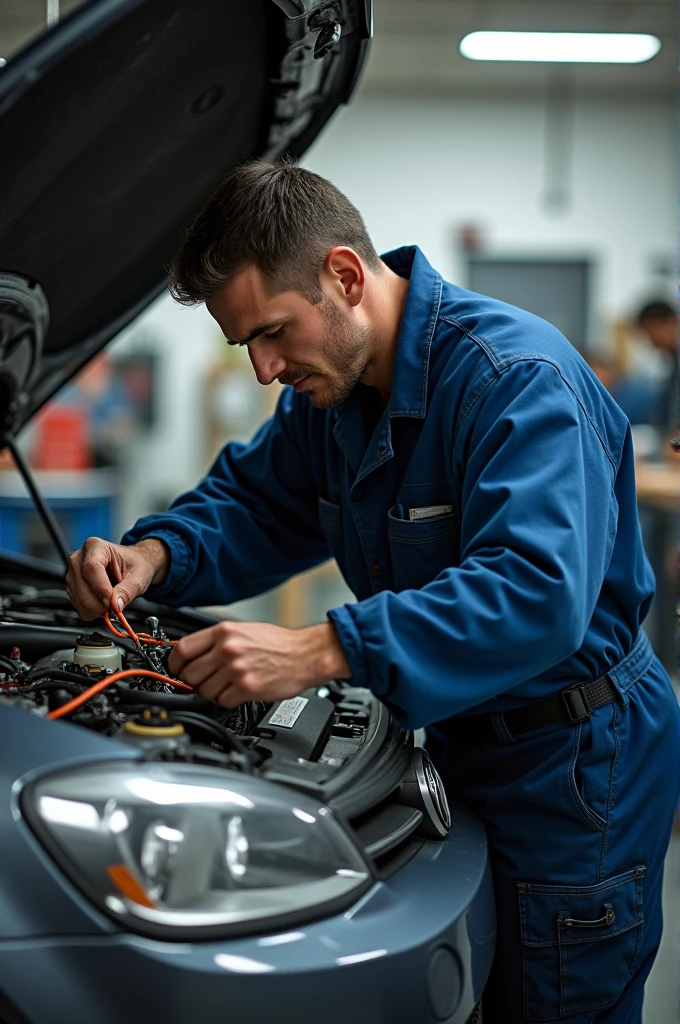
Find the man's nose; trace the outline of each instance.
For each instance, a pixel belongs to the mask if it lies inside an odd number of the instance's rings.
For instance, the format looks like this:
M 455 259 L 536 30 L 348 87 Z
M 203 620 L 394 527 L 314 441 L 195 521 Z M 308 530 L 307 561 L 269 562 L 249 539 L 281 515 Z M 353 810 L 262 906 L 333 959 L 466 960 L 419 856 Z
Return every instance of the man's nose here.
M 259 351 L 255 352 L 252 347 L 249 347 L 249 356 L 257 378 L 258 382 L 263 385 L 270 385 L 286 368 L 286 361 L 282 356 L 274 352 Z

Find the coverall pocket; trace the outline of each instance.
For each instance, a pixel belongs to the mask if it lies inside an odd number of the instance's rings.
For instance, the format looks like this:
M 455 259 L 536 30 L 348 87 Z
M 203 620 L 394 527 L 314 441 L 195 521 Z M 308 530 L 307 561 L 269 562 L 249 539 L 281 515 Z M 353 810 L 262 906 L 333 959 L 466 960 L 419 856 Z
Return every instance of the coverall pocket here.
M 523 952 L 524 1015 L 528 1020 L 546 1021 L 604 1008 L 615 1003 L 633 974 L 642 934 L 644 866 L 638 866 L 625 873 L 590 886 L 551 885 L 517 882 Z
M 600 728 L 595 731 L 589 719 L 574 729 L 574 743 L 568 769 L 568 780 L 570 795 L 580 815 L 590 828 L 602 832 L 606 827 L 610 792 L 611 764 L 615 754 L 615 741 L 613 731 Z
M 318 498 L 318 511 L 319 523 L 322 530 L 334 533 L 342 533 L 342 511 L 340 506 L 323 498 Z
M 445 569 L 457 565 L 459 560 L 459 530 L 457 516 L 452 512 L 429 519 L 418 521 L 405 520 L 398 516 L 396 506 L 389 511 L 387 530 L 391 556 L 395 591 L 422 587 L 431 582 Z

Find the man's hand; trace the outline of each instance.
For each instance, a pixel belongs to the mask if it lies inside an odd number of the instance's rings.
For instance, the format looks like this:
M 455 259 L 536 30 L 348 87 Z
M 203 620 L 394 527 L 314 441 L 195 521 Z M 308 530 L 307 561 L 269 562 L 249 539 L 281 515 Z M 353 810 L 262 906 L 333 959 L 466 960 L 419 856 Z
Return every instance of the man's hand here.
M 251 699 L 272 702 L 296 696 L 309 687 L 337 678 L 351 678 L 351 670 L 334 627 L 330 623 L 294 630 L 264 623 L 223 622 L 186 636 L 175 647 L 167 664 L 170 672 L 195 688 L 202 697 L 230 710 Z
M 81 618 L 87 621 L 97 618 L 110 606 L 113 594 L 117 608 L 123 609 L 136 597 L 144 593 L 150 585 L 162 582 L 168 571 L 170 559 L 167 545 L 155 538 L 149 538 L 131 546 L 118 545 L 99 538 L 89 538 L 82 548 L 70 555 L 70 565 L 66 578 L 66 588 L 69 597 Z

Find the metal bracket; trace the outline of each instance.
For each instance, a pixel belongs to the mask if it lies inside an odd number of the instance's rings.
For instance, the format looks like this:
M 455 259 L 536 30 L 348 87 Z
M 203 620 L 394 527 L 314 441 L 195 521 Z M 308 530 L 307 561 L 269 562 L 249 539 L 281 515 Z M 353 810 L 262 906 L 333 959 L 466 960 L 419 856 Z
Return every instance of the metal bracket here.
M 341 38 L 342 29 L 340 21 L 340 11 L 334 4 L 316 11 L 308 18 L 308 28 L 312 31 L 319 31 L 314 48 L 314 59 L 321 59 L 334 48 Z

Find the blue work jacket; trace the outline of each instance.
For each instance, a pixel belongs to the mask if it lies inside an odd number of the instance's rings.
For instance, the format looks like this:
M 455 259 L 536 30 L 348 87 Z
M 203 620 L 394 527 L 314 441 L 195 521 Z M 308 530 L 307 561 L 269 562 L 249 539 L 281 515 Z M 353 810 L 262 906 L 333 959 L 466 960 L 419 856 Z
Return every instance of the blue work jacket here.
M 316 410 L 305 395 L 284 388 L 275 413 L 248 444 L 228 443 L 198 487 L 177 499 L 167 512 L 142 518 L 122 540 L 129 544 L 154 535 L 170 547 L 171 563 L 166 582 L 149 590 L 149 597 L 177 606 L 229 603 L 266 591 L 293 575 L 334 556 L 357 601 L 329 611 L 358 685 L 369 686 L 404 726 L 417 727 L 465 712 L 502 711 L 540 699 L 568 685 L 598 677 L 629 653 L 653 597 L 654 578 L 642 546 L 637 513 L 633 456 L 629 422 L 577 352 L 557 329 L 532 314 L 444 282 L 417 247 L 405 247 L 382 257 L 393 270 L 410 281 L 398 341 L 393 384 L 386 410 L 370 415 L 369 389 L 359 384 L 340 408 Z

